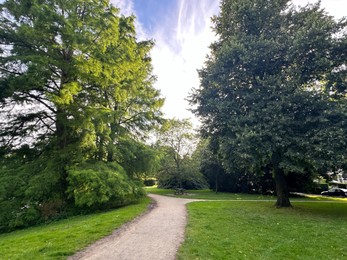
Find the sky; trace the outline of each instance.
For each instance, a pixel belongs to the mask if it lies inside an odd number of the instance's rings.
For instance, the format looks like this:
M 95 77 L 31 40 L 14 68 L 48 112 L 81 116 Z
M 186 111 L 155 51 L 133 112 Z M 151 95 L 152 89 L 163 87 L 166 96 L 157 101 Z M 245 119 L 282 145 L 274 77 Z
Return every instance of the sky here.
M 203 67 L 206 56 L 209 52 L 209 45 L 217 39 L 211 28 L 211 16 L 218 14 L 220 1 L 216 0 L 111 0 L 111 2 L 121 9 L 121 12 L 126 15 L 134 14 L 137 17 L 136 22 L 138 37 L 140 40 L 151 39 L 155 41 L 155 46 L 151 53 L 152 62 L 154 69 L 153 74 L 158 77 L 155 87 L 161 90 L 162 96 L 166 99 L 163 111 L 167 118 L 191 118 L 194 124 L 198 124 L 197 120 L 192 113 L 187 110 L 190 108 L 187 98 L 192 89 L 199 87 L 199 80 L 197 70 Z M 339 18 L 343 16 L 347 16 L 347 0 L 322 0 L 321 5 L 329 14 Z M 294 5 L 304 5 L 317 2 L 313 0 L 293 0 Z

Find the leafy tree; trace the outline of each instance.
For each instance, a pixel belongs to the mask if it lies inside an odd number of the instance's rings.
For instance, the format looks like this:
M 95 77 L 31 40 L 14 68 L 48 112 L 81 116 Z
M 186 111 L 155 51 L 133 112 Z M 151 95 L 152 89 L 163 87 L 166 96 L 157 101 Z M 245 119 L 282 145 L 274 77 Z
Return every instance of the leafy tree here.
M 274 185 L 272 177 L 269 173 L 268 169 L 263 169 L 264 173 L 261 177 L 251 172 L 241 171 L 235 167 L 232 172 L 227 172 L 218 155 L 218 140 L 209 138 L 207 139 L 203 139 L 199 144 L 197 150 L 199 154 L 200 166 L 200 170 L 207 180 L 210 188 L 216 192 L 251 193 L 260 193 L 265 194 L 272 193 L 274 189 Z
M 336 21 L 320 9 L 319 3 L 298 9 L 286 0 L 263 1 L 259 0 L 223 0 L 221 4 L 221 13 L 213 18 L 214 30 L 220 38 L 210 46 L 211 53 L 206 62 L 204 68 L 199 71 L 201 82 L 200 88 L 195 89 L 191 97 L 191 103 L 198 106 L 194 111 L 202 120 L 202 128 L 205 135 L 213 137 L 218 143 L 218 154 L 227 172 L 246 172 L 259 175 L 266 169 L 271 169 L 276 183 L 277 207 L 290 207 L 289 194 L 285 176 L 295 174 L 310 175 L 345 166 L 347 136 L 346 63 L 346 19 Z
M 186 119 L 182 120 L 174 119 L 169 119 L 164 122 L 158 133 L 158 137 L 157 146 L 161 149 L 162 155 L 161 168 L 157 176 L 158 180 L 158 186 L 168 188 L 176 188 L 197 189 L 206 187 L 206 182 L 199 170 L 199 162 L 198 158 L 194 158 L 194 152 L 196 148 L 197 140 L 198 140 L 190 122 Z

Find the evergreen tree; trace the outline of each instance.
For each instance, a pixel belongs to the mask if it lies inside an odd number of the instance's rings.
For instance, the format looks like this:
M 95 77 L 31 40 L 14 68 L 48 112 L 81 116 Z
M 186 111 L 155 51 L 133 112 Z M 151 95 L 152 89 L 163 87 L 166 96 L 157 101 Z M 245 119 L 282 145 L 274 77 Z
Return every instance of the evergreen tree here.
M 146 137 L 146 132 L 160 121 L 163 100 L 158 90 L 153 87 L 154 78 L 149 53 L 153 45 L 153 41 L 137 41 L 133 16 L 127 17 L 121 16 L 118 9 L 107 0 L 98 1 L 94 0 L 83 1 L 77 0 L 7 0 L 0 4 L 0 168 L 5 170 L 1 171 L 0 179 L 11 180 L 11 172 L 25 176 L 26 182 L 21 190 L 28 190 L 15 197 L 21 205 L 38 205 L 58 197 L 66 203 L 67 196 L 79 205 L 86 205 L 91 208 L 94 202 L 100 206 L 122 194 L 126 196 L 134 190 L 130 178 L 122 175 L 127 174 L 117 163 L 125 160 L 117 147 L 121 139 L 140 141 Z M 97 200 L 88 196 L 99 196 L 89 190 L 78 190 L 83 184 L 83 178 L 86 182 L 86 188 L 93 179 L 100 180 L 94 184 L 109 188 L 110 193 Z M 20 156 L 16 160 L 26 162 L 16 173 L 16 167 L 6 166 L 13 158 Z M 5 196 L 0 196 L 0 202 L 14 196 L 8 189 L 0 188 Z M 117 184 L 119 179 L 119 195 L 111 192 Z M 105 170 L 103 175 L 98 175 L 97 169 Z
M 260 0 L 222 0 L 220 14 L 213 18 L 215 32 L 220 38 L 210 46 L 211 53 L 200 72 L 201 86 L 193 91 L 191 98 L 192 104 L 196 105 L 195 114 L 201 117 L 204 133 L 218 142 L 218 153 L 223 165 L 228 172 L 238 171 L 256 173 L 260 173 L 267 169 L 272 170 L 276 184 L 277 202 L 278 207 L 290 206 L 289 196 L 285 176 L 292 173 L 312 174 L 321 173 L 327 170 L 342 167 L 346 160 L 347 112 L 346 87 L 346 19 L 336 21 L 321 9 L 319 3 L 298 9 L 287 0 L 264 1 Z

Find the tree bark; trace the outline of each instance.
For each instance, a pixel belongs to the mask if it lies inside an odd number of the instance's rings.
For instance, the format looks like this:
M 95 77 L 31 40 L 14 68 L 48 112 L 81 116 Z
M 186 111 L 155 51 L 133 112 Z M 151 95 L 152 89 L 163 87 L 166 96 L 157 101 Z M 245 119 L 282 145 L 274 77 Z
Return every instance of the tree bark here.
M 289 192 L 286 181 L 284 171 L 279 166 L 279 164 L 281 160 L 281 156 L 279 152 L 275 152 L 272 156 L 272 160 L 274 175 L 276 190 L 277 200 L 275 206 L 278 207 L 292 207 L 292 206 L 289 199 Z
M 56 117 L 56 136 L 58 144 L 58 146 L 60 149 L 64 149 L 67 145 L 68 144 L 67 135 L 67 131 L 65 126 L 66 122 L 66 115 L 62 108 L 57 108 Z
M 277 196 L 276 207 L 292 207 L 292 206 L 289 199 L 289 193 L 283 170 L 279 169 L 275 170 L 275 176 L 276 192 Z
M 107 160 L 108 162 L 112 162 L 115 160 L 114 155 L 114 148 L 117 135 L 117 129 L 119 124 L 117 124 L 117 120 L 116 116 L 113 116 L 113 120 L 110 124 L 110 127 L 111 131 L 109 135 L 109 141 L 107 149 Z M 113 108 L 114 112 L 118 110 L 118 106 L 116 103 Z M 107 99 L 106 95 L 105 93 L 105 98 Z

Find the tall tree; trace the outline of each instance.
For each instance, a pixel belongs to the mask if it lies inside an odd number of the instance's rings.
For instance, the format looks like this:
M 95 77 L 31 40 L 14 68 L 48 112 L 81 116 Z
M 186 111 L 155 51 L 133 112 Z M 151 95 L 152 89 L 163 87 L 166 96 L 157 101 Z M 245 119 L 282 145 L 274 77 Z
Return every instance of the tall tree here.
M 83 1 L 79 0 L 7 0 L 0 3 L 0 161 L 7 172 L 16 172 L 16 167 L 5 168 L 9 157 L 21 156 L 16 160 L 26 162 L 20 172 L 24 172 L 29 181 L 24 183 L 24 187 L 31 186 L 23 195 L 22 207 L 30 200 L 31 205 L 39 205 L 42 201 L 51 199 L 58 190 L 62 199 L 67 200 L 67 189 L 72 197 L 74 188 L 93 187 L 93 176 L 100 179 L 99 186 L 111 184 L 112 174 L 121 175 L 128 174 L 116 163 L 124 160 L 124 156 L 116 158 L 119 140 L 132 139 L 139 141 L 146 137 L 146 131 L 152 128 L 160 120 L 163 101 L 158 90 L 153 87 L 155 78 L 152 74 L 150 51 L 153 45 L 153 41 L 137 41 L 133 16 L 125 17 L 107 0 L 98 1 L 94 0 Z M 131 193 L 130 185 L 120 185 L 120 189 L 128 189 L 123 195 Z M 88 188 L 78 190 L 79 196 L 92 190 Z M 113 195 L 102 198 L 102 203 L 114 199 Z M 110 169 L 102 174 L 96 170 L 98 167 Z M 113 181 L 112 192 L 117 184 L 117 176 Z M 130 182 L 129 178 L 124 177 L 124 182 Z M 6 173 L 6 180 L 12 176 Z M 88 183 L 83 187 L 83 179 Z M 41 196 L 35 194 L 46 193 Z
M 94 141 L 107 147 L 105 139 L 113 143 L 119 127 L 129 131 L 140 130 L 150 126 L 160 115 L 159 109 L 163 103 L 158 91 L 151 86 L 155 78 L 151 74 L 152 70 L 150 62 L 149 52 L 153 44 L 151 41 L 137 42 L 134 26 L 134 17 L 122 17 L 118 15 L 118 10 L 107 1 L 10 1 L 1 4 L 1 26 L 0 31 L 2 48 L 1 63 L 0 100 L 3 108 L 1 116 L 9 118 L 1 129 L 1 145 L 10 147 L 30 138 L 32 140 L 34 134 L 36 140 L 45 139 L 53 136 L 62 149 L 78 141 L 84 146 L 94 146 Z M 27 105 L 19 113 L 12 110 L 13 105 Z
M 218 152 L 225 168 L 231 173 L 235 170 L 258 173 L 271 168 L 276 183 L 277 207 L 291 206 L 285 176 L 292 173 L 318 173 L 329 169 L 342 167 L 346 158 L 347 114 L 346 85 L 346 19 L 336 21 L 321 9 L 319 3 L 298 9 L 287 0 L 264 1 L 260 0 L 222 0 L 221 5 L 221 13 L 213 18 L 214 30 L 220 38 L 210 46 L 211 53 L 200 72 L 201 86 L 193 91 L 190 102 L 197 106 L 194 113 L 202 118 L 203 132 L 219 142 Z

